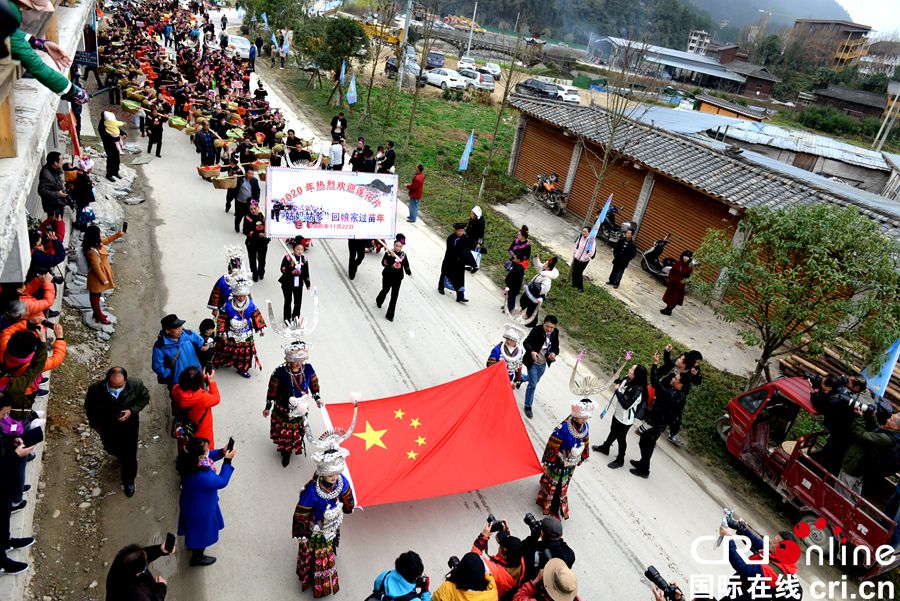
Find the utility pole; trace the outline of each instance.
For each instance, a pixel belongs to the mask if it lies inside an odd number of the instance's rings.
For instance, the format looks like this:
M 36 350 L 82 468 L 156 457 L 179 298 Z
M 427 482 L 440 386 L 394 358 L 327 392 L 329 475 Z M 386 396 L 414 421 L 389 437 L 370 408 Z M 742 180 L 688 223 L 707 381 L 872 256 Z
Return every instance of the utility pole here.
M 406 58 L 406 50 L 408 42 L 408 35 L 412 12 L 413 6 L 413 0 L 407 0 L 406 14 L 405 18 L 403 34 L 403 42 L 401 46 L 401 54 L 398 58 L 397 63 L 397 67 L 398 71 L 397 76 L 397 87 L 398 91 L 402 91 L 402 85 L 405 74 Z
M 470 55 L 470 52 L 475 23 L 475 19 L 477 14 L 477 2 L 476 0 L 474 7 L 472 20 L 470 25 L 470 29 L 466 53 L 466 57 Z

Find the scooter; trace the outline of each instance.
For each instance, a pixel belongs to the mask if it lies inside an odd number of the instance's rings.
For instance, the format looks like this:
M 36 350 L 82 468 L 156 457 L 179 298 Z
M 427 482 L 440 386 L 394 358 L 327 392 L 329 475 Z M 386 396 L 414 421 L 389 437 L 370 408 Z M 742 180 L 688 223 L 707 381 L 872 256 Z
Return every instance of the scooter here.
M 616 223 L 616 216 L 619 209 L 615 205 L 611 205 L 604 220 L 601 224 L 598 233 L 597 238 L 601 238 L 611 245 L 615 245 L 622 237 L 627 229 L 634 229 L 634 222 L 625 221 L 621 225 Z
M 546 204 L 555 215 L 562 215 L 565 211 L 569 194 L 557 190 L 558 174 L 552 173 L 548 176 L 542 174 L 538 176 L 538 183 L 532 187 L 532 195 L 536 201 Z
M 653 275 L 667 284 L 669 272 L 677 260 L 672 258 L 659 259 L 669 241 L 671 234 L 667 234 L 663 239 L 657 240 L 651 248 L 646 251 L 641 253 L 642 256 L 641 265 L 644 270 Z

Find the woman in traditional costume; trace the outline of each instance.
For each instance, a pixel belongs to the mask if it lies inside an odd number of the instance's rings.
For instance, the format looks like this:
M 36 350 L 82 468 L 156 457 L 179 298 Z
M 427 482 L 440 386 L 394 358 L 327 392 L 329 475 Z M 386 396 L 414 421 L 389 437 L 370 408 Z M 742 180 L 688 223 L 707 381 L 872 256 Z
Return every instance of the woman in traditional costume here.
M 265 333 L 266 325 L 261 313 L 249 296 L 252 283 L 250 274 L 243 265 L 239 270 L 225 277 L 231 289 L 231 297 L 222 307 L 217 318 L 217 331 L 219 336 L 213 361 L 215 367 L 233 367 L 243 378 L 251 378 L 249 371 L 255 359 L 258 367 L 263 369 L 257 355 L 253 333 L 259 332 L 261 336 Z
M 536 502 L 542 509 L 544 514 L 563 519 L 569 518 L 567 490 L 576 467 L 586 460 L 590 454 L 589 439 L 589 426 L 587 421 L 594 413 L 594 403 L 589 399 L 582 399 L 571 404 L 572 413 L 552 433 L 546 445 L 542 460 L 544 472 L 540 480 L 540 489 Z
M 525 354 L 524 348 L 521 343 L 525 332 L 523 329 L 513 324 L 507 324 L 503 336 L 502 342 L 495 346 L 492 350 L 485 365 L 489 367 L 501 360 L 505 361 L 511 384 L 520 386 L 522 381 L 521 376 L 521 370 Z
M 320 399 L 318 377 L 313 367 L 309 362 L 309 346 L 303 340 L 284 345 L 285 355 L 285 363 L 274 370 L 271 374 L 263 417 L 271 418 L 270 437 L 282 457 L 282 466 L 287 467 L 293 454 L 300 455 L 304 450 L 304 441 L 310 397 L 318 403 Z

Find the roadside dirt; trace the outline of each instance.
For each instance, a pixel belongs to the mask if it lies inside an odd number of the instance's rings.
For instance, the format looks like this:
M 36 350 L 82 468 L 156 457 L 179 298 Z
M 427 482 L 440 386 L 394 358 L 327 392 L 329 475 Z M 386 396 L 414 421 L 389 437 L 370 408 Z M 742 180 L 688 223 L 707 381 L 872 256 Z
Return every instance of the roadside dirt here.
M 117 244 L 112 261 L 118 289 L 109 299 L 110 311 L 119 318 L 117 331 L 109 342 L 100 341 L 95 333 L 82 325 L 78 313 L 68 308 L 62 311 L 70 351 L 62 366 L 53 373 L 48 411 L 48 436 L 34 529 L 37 542 L 30 588 L 31 598 L 41 601 L 92 601 L 105 598 L 105 576 L 117 550 L 130 543 L 145 545 L 161 542 L 167 530 L 173 528 L 176 514 L 175 477 L 170 465 L 174 455 L 167 429 L 169 411 L 166 390 L 157 384 L 150 368 L 150 350 L 158 330 L 158 318 L 165 292 L 156 285 L 157 256 L 152 233 L 155 221 L 152 201 L 133 206 L 122 205 L 130 225 L 127 236 Z M 151 392 L 151 405 L 142 412 L 138 462 L 137 494 L 129 500 L 122 492 L 117 459 L 106 454 L 96 433 L 88 426 L 82 404 L 88 384 L 100 378 L 111 365 L 124 365 L 131 379 L 142 379 Z M 150 198 L 139 171 L 132 195 Z M 142 143 L 139 132 L 128 130 L 132 140 Z M 155 572 L 166 575 L 166 565 L 154 565 Z

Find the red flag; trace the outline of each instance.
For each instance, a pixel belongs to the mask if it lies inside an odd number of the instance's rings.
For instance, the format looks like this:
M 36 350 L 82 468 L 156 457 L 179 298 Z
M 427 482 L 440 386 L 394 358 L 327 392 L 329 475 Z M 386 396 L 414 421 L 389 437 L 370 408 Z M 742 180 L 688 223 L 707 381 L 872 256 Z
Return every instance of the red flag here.
M 398 396 L 359 403 L 357 423 L 353 434 L 342 445 L 350 451 L 347 462 L 358 505 L 367 506 L 454 494 L 495 485 L 541 473 L 541 466 L 524 426 L 511 388 L 505 363 L 500 363 L 460 379 L 423 390 Z M 328 405 L 324 417 L 338 427 L 346 427 L 352 418 L 352 403 Z

